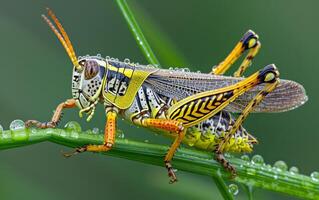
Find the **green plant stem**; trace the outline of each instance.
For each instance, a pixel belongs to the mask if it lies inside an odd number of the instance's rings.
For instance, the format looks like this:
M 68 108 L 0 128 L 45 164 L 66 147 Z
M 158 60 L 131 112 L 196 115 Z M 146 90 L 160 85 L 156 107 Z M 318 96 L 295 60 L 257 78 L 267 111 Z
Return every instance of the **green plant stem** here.
M 319 199 L 319 181 L 314 180 L 307 176 L 299 174 L 294 174 L 287 171 L 283 171 L 263 164 L 257 164 L 232 157 L 227 158 L 237 169 L 238 175 L 233 181 L 251 186 L 279 192 L 302 198 L 313 199 Z M 83 132 L 67 129 L 47 129 L 43 130 L 39 129 L 23 129 L 14 131 L 7 130 L 0 133 L 0 149 L 5 149 L 28 145 L 44 141 L 49 141 L 71 147 L 76 147 L 88 144 L 103 144 L 103 134 L 93 134 L 89 131 Z M 154 165 L 163 166 L 163 158 L 169 147 L 162 145 L 152 144 L 124 139 L 117 138 L 114 148 L 110 151 L 102 154 L 114 156 L 136 161 Z M 173 160 L 173 164 L 176 169 L 208 176 L 213 176 L 219 172 L 222 178 L 229 178 L 229 173 L 225 172 L 220 165 L 214 160 L 212 152 L 206 152 L 185 148 L 180 148 L 176 153 Z
M 249 185 L 243 185 L 243 187 L 247 194 L 248 198 L 248 200 L 253 200 L 253 187 Z
M 220 171 L 221 170 L 217 170 L 216 174 L 211 176 L 213 176 L 213 179 L 215 183 L 221 194 L 225 200 L 232 200 L 234 199 L 232 194 L 229 191 L 228 187 L 222 177 L 222 175 Z
M 159 62 L 149 45 L 142 32 L 141 29 L 136 21 L 134 16 L 131 11 L 128 5 L 127 4 L 126 0 L 116 0 L 117 3 L 124 16 L 124 17 L 128 24 L 129 28 L 133 35 L 137 43 L 147 60 L 150 64 L 159 64 Z

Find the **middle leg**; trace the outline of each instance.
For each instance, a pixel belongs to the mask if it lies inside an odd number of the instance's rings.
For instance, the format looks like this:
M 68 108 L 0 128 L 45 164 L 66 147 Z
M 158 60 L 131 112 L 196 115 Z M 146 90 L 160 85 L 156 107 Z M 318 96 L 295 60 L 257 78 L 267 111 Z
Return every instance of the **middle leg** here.
M 146 127 L 156 128 L 168 131 L 177 134 L 172 145 L 171 146 L 164 159 L 166 169 L 168 170 L 168 175 L 170 178 L 170 182 L 168 183 L 173 183 L 177 181 L 177 178 L 175 174 L 174 170 L 172 166 L 171 161 L 176 151 L 180 145 L 184 137 L 186 132 L 186 128 L 183 127 L 182 123 L 174 120 L 166 119 L 153 119 L 147 118 L 142 120 L 142 125 Z

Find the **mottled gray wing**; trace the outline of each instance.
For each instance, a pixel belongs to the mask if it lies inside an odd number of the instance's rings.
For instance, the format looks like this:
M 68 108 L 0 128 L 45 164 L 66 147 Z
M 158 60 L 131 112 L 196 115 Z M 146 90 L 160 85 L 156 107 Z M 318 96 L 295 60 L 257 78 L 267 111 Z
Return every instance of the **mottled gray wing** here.
M 165 96 L 179 100 L 200 92 L 211 90 L 213 90 L 231 85 L 243 80 L 243 78 L 238 78 L 200 73 L 196 73 L 179 70 L 169 70 L 161 69 L 148 77 L 144 84 L 145 84 L 154 89 L 158 93 Z M 301 105 L 307 101 L 307 97 L 303 86 L 293 81 L 287 80 L 281 80 L 280 83 L 274 91 L 267 95 L 263 101 L 259 105 L 255 107 L 254 112 L 281 112 L 293 109 Z M 261 84 L 242 95 L 224 109 L 230 112 L 241 112 L 247 104 L 265 85 Z

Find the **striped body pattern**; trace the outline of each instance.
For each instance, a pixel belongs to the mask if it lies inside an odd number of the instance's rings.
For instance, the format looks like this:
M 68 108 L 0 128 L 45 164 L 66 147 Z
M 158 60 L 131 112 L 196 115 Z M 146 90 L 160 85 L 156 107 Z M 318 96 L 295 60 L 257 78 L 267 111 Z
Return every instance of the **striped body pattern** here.
M 76 70 L 74 72 L 72 85 L 74 97 L 77 97 L 78 106 L 88 114 L 93 114 L 96 102 L 104 103 L 106 109 L 114 106 L 119 109 L 119 113 L 126 119 L 137 125 L 142 125 L 142 120 L 146 118 L 163 119 L 171 119 L 182 122 L 187 128 L 187 133 L 183 141 L 186 144 L 200 149 L 213 150 L 215 145 L 218 144 L 225 134 L 231 127 L 235 120 L 228 110 L 226 109 L 213 115 L 209 118 L 198 123 L 192 124 L 191 123 L 205 116 L 217 107 L 233 97 L 233 91 L 228 91 L 209 96 L 203 97 L 185 104 L 181 107 L 170 114 L 169 109 L 180 100 L 170 95 L 170 94 L 179 90 L 196 94 L 204 85 L 188 87 L 186 82 L 195 80 L 204 82 L 212 79 L 211 85 L 206 85 L 209 89 L 214 81 L 221 77 L 213 75 L 204 75 L 204 79 L 200 79 L 201 73 L 184 72 L 180 79 L 182 83 L 186 83 L 182 86 L 176 85 L 171 85 L 167 94 L 159 91 L 162 89 L 161 80 L 161 74 L 164 80 L 170 78 L 164 74 L 169 74 L 176 77 L 182 71 L 178 70 L 164 70 L 153 67 L 132 64 L 118 61 L 114 59 L 110 60 L 99 57 L 90 57 L 82 57 L 83 62 L 88 63 L 95 67 L 96 75 L 88 80 L 81 78 L 82 82 L 77 82 L 79 74 Z M 226 147 L 226 151 L 241 152 L 250 152 L 253 144 L 257 142 L 241 125 Z M 173 133 L 160 131 L 166 136 L 173 137 Z M 239 81 L 233 78 L 229 82 L 229 86 Z M 93 89 L 96 94 L 92 96 L 89 90 Z M 178 88 L 172 92 L 173 87 Z M 236 101 L 233 105 L 239 104 Z M 96 62 L 94 66 L 91 62 Z M 85 76 L 83 72 L 81 76 Z M 258 109 L 264 109 L 259 107 Z
M 251 112 L 281 112 L 293 109 L 305 103 L 307 99 L 303 86 L 293 81 L 279 79 L 279 72 L 274 64 L 268 65 L 246 78 L 242 75 L 258 52 L 261 46 L 258 36 L 252 30 L 247 31 L 227 57 L 212 69 L 210 73 L 196 73 L 186 70 L 160 69 L 156 67 L 130 63 L 127 59 L 123 62 L 113 58 L 97 56 L 86 56 L 77 58 L 71 42 L 63 27 L 53 12 L 48 8 L 48 14 L 54 23 L 45 15 L 41 16 L 62 44 L 73 65 L 72 90 L 72 98 L 58 105 L 50 122 L 42 123 L 36 120 L 29 120 L 25 122 L 27 127 L 34 125 L 40 128 L 56 128 L 64 108 L 80 107 L 79 116 L 86 112 L 88 122 L 94 115 L 96 104 L 101 103 L 105 106 L 106 119 L 103 144 L 90 144 L 76 148 L 74 152 L 63 154 L 68 157 L 84 152 L 105 152 L 111 150 L 115 142 L 116 124 L 118 115 L 136 125 L 145 127 L 161 133 L 166 136 L 173 138 L 173 142 L 164 158 L 164 162 L 171 183 L 177 182 L 177 178 L 171 163 L 175 153 L 181 143 L 215 153 L 215 159 L 227 170 L 236 176 L 236 170 L 223 155 L 224 152 L 250 152 L 257 140 L 242 127 L 242 123 Z M 231 66 L 246 50 L 248 52 L 234 76 L 223 76 Z M 238 114 L 237 118 L 232 117 L 231 113 Z
M 205 97 L 204 97 L 195 101 L 190 101 L 189 103 L 185 104 L 180 108 L 176 110 L 170 115 L 170 119 L 181 121 L 186 125 L 191 122 L 196 121 L 194 120 L 200 119 L 220 105 L 230 98 L 232 95 L 233 97 L 233 92 L 226 92 L 221 94 Z

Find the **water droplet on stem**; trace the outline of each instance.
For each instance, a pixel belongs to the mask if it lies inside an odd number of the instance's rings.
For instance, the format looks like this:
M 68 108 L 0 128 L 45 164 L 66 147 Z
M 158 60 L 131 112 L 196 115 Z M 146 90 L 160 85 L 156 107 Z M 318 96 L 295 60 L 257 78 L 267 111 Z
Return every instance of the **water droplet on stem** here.
M 82 130 L 82 129 L 79 123 L 75 121 L 72 121 L 68 122 L 65 126 L 66 130 L 69 131 L 81 132 Z
M 260 164 L 258 165 L 264 164 L 264 160 L 262 156 L 258 155 L 254 155 L 252 158 L 252 163 L 255 164 Z
M 297 167 L 293 166 L 289 169 L 289 171 L 290 173 L 297 174 L 299 173 L 299 169 Z
M 95 134 L 99 134 L 99 129 L 96 127 L 92 129 L 92 133 Z
M 315 171 L 313 172 L 312 172 L 310 176 L 312 179 L 312 180 L 317 181 L 319 181 L 319 172 Z
M 241 159 L 245 161 L 250 161 L 250 159 L 248 155 L 243 155 L 242 154 Z
M 288 168 L 287 164 L 283 161 L 279 160 L 280 161 L 276 161 L 274 165 L 275 168 L 283 171 L 287 171 L 288 169 Z
M 228 187 L 229 192 L 234 195 L 237 195 L 239 192 L 238 186 L 235 184 L 230 184 Z
M 10 129 L 11 131 L 15 131 L 25 129 L 25 123 L 21 120 L 17 119 L 17 120 L 12 121 L 10 125 Z

